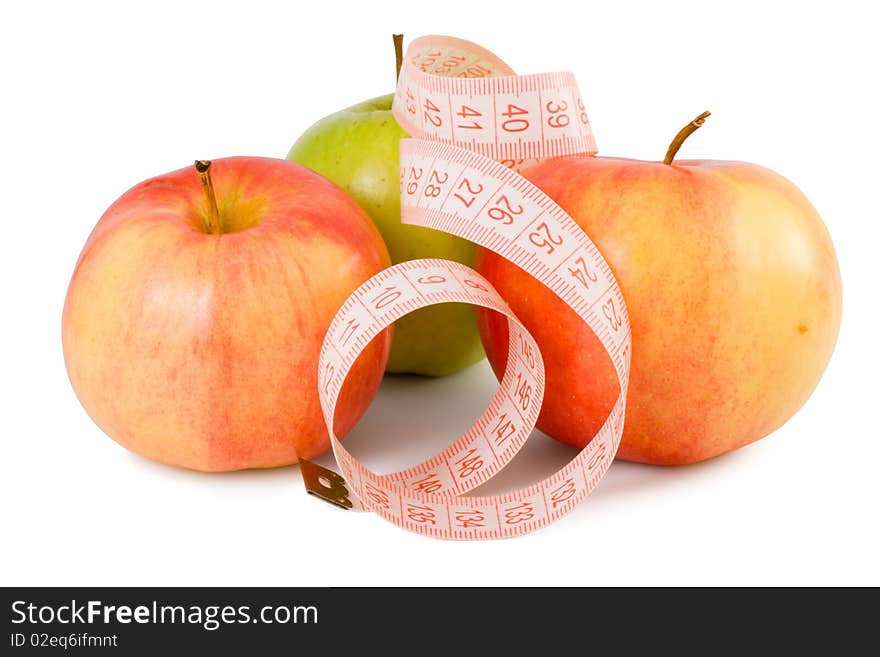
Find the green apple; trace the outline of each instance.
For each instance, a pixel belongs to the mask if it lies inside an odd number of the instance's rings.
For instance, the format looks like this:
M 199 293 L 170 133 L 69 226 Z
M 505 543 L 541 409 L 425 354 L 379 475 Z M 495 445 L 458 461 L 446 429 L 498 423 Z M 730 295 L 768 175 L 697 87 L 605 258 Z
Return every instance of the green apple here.
M 474 263 L 475 247 L 471 242 L 433 229 L 402 224 L 400 218 L 399 177 L 399 140 L 408 136 L 399 126 L 391 112 L 392 94 L 366 101 L 324 118 L 308 129 L 295 143 L 286 158 L 308 167 L 346 190 L 371 216 L 385 241 L 393 263 L 428 257 L 446 258 L 470 265 Z M 473 307 L 463 304 L 442 304 L 418 310 L 399 320 L 395 325 L 392 347 L 386 371 L 436 376 L 449 375 L 484 358 Z

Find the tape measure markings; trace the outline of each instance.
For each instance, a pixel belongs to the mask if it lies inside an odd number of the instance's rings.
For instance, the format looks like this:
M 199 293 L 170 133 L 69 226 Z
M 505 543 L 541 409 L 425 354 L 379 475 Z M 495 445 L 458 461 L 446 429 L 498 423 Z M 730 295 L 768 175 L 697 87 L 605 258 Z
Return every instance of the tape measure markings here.
M 486 75 L 502 72 L 502 77 L 448 77 L 428 73 L 419 66 L 420 55 L 410 59 L 411 65 L 402 68 L 392 109 L 397 119 L 414 136 L 464 146 L 496 160 L 537 159 L 556 156 L 596 152 L 595 142 L 582 97 L 572 74 L 565 72 L 518 76 L 506 65 L 487 68 Z M 461 51 L 435 51 L 445 57 Z M 546 135 L 549 128 L 555 133 L 551 136 Z M 453 120 L 456 115 L 462 117 L 462 121 Z M 466 135 L 457 135 L 456 131 L 465 131 Z M 420 48 L 415 41 L 411 47 Z
M 419 298 L 403 300 L 399 296 L 388 307 L 389 317 L 382 317 L 381 326 L 386 324 L 418 307 L 446 301 L 473 302 L 474 296 L 463 281 L 473 280 L 486 288 L 485 301 L 491 305 L 493 295 L 497 295 L 486 280 L 465 266 L 449 267 L 444 265 L 458 264 L 439 260 L 409 261 L 386 271 L 360 288 L 353 296 L 363 299 L 390 280 L 407 281 Z M 419 465 L 401 472 L 377 477 L 383 485 L 419 474 L 423 475 L 433 471 L 439 474 L 444 467 L 452 471 L 451 461 L 469 449 L 479 449 L 475 444 L 485 437 L 485 432 L 493 416 L 500 413 L 506 402 L 514 402 L 509 397 L 506 386 L 501 385 L 486 412 L 458 441 L 439 454 Z M 478 476 L 465 482 L 453 474 L 453 490 L 449 493 L 465 492 L 491 477 L 511 459 L 528 437 L 531 430 L 523 427 L 506 437 L 506 449 L 492 454 L 492 459 Z M 359 349 L 353 348 L 344 353 L 334 350 L 341 358 L 341 367 L 331 366 L 335 383 L 326 389 L 334 397 L 337 393 Z M 441 282 L 448 284 L 443 289 L 427 292 L 417 287 L 419 279 L 437 275 L 436 271 L 444 271 L 448 278 Z M 511 367 L 507 376 L 509 386 L 517 373 L 543 388 L 543 377 L 522 368 Z M 327 335 L 336 335 L 339 325 L 353 326 L 351 313 L 344 305 Z M 352 343 L 364 345 L 378 333 L 375 327 L 381 324 L 377 322 L 365 329 Z M 540 407 L 540 399 L 535 399 L 527 415 L 522 415 L 524 424 L 533 425 Z M 328 356 L 326 350 L 321 357 L 319 371 L 327 371 Z M 330 406 L 324 404 L 325 416 L 329 417 Z M 506 306 L 498 306 L 499 311 L 510 313 Z M 511 364 L 517 360 L 517 353 L 511 353 Z M 461 289 L 456 290 L 447 286 L 453 282 Z M 442 281 L 433 280 L 426 285 L 436 285 Z
M 539 347 L 486 279 L 462 264 L 434 259 L 405 262 L 382 271 L 358 288 L 339 310 L 327 333 L 319 360 L 319 394 L 336 459 L 358 504 L 411 531 L 444 538 L 498 538 L 523 534 L 557 520 L 589 494 L 610 466 L 622 432 L 630 356 L 630 327 L 625 304 L 610 268 L 590 240 L 562 209 L 522 176 L 496 160 L 509 161 L 514 167 L 535 157 L 596 152 L 582 98 L 570 73 L 558 73 L 516 77 L 500 59 L 475 45 L 445 37 L 428 37 L 411 43 L 392 109 L 405 131 L 420 138 L 401 141 L 401 210 L 403 222 L 435 228 L 469 239 L 502 255 L 544 283 L 587 323 L 610 355 L 620 384 L 619 398 L 592 440 L 565 466 L 532 486 L 494 496 L 462 496 L 490 478 L 512 460 L 532 432 L 543 400 L 545 373 Z M 383 476 L 372 472 L 352 456 L 333 434 L 333 412 L 344 380 L 360 351 L 383 329 L 411 310 L 442 302 L 461 302 L 485 306 L 508 317 L 508 362 L 497 391 L 480 418 L 451 445 L 416 466 Z M 463 118 L 481 117 L 480 133 L 464 140 L 457 135 L 453 119 L 455 107 L 462 107 Z M 441 77 L 454 73 L 503 74 L 507 77 Z

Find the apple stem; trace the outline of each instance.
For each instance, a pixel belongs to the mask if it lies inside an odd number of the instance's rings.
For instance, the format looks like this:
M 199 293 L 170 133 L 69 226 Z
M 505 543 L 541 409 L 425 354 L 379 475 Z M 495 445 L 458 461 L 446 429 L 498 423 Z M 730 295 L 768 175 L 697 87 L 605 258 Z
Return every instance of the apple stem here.
M 672 141 L 668 149 L 665 157 L 662 163 L 671 165 L 678 151 L 686 139 L 705 123 L 705 119 L 710 116 L 710 111 L 705 111 L 682 128 L 676 135 Z
M 396 73 L 396 81 L 399 77 L 403 59 L 403 34 L 394 34 L 392 35 L 395 51 Z
M 208 210 L 204 225 L 205 232 L 209 234 L 221 234 L 221 228 L 220 217 L 210 171 L 211 161 L 205 160 L 196 160 L 194 164 L 195 169 L 198 174 L 200 183 L 208 205 Z

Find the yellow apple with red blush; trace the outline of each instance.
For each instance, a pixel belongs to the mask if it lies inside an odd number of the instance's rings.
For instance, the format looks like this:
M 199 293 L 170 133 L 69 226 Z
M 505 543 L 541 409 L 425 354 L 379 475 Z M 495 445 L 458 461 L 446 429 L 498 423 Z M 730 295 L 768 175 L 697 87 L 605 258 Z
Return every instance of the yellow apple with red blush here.
M 318 398 L 317 361 L 324 334 L 340 305 L 361 283 L 390 264 L 386 248 L 373 223 L 357 203 L 336 186 L 303 167 L 280 159 L 244 157 L 205 162 L 142 182 L 124 194 L 107 210 L 89 237 L 74 270 L 63 311 L 62 332 L 65 361 L 74 390 L 92 419 L 112 438 L 134 452 L 163 463 L 204 471 L 221 471 L 289 465 L 321 453 L 330 445 Z M 335 420 L 337 436 L 345 434 L 367 408 L 379 384 L 389 352 L 390 334 L 384 331 L 361 354 L 343 388 Z
M 840 271 L 829 233 L 813 206 L 791 181 L 770 170 L 745 162 L 673 159 L 680 144 L 705 118 L 705 113 L 679 133 L 662 163 L 607 157 L 569 157 L 547 160 L 525 171 L 524 176 L 555 200 L 593 240 L 610 265 L 621 286 L 632 324 L 632 363 L 623 436 L 618 456 L 625 460 L 667 465 L 686 464 L 711 458 L 760 439 L 781 426 L 807 401 L 828 363 L 838 335 L 842 307 Z M 581 448 L 604 422 L 619 392 L 615 370 L 597 338 L 564 302 L 531 276 L 495 253 L 479 249 L 476 268 L 489 279 L 536 338 L 545 360 L 548 383 L 537 427 L 558 440 Z M 480 308 L 478 325 L 492 369 L 500 376 L 507 358 L 507 327 L 504 319 Z M 558 271 L 571 273 L 573 285 L 590 285 L 590 276 L 563 264 Z

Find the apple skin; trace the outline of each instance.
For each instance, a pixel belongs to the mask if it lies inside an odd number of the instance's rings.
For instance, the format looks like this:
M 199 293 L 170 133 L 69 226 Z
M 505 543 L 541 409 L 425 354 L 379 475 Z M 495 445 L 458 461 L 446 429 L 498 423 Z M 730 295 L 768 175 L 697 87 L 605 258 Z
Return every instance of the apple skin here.
M 672 466 L 702 461 L 758 440 L 782 425 L 808 400 L 828 362 L 837 338 L 841 315 L 841 278 L 831 239 L 815 209 L 792 183 L 772 171 L 746 163 L 718 161 L 675 161 L 673 165 L 613 158 L 575 157 L 543 161 L 523 174 L 565 209 L 598 246 L 620 283 L 632 324 L 632 365 L 620 459 Z M 547 387 L 537 427 L 559 441 L 580 447 L 587 443 L 607 416 L 620 390 L 610 360 L 595 336 L 568 306 L 530 275 L 496 254 L 480 249 L 476 267 L 499 291 L 537 340 L 546 363 Z M 507 351 L 507 322 L 485 311 L 479 313 L 480 329 L 490 363 L 498 376 L 503 372 Z
M 221 471 L 289 465 L 327 450 L 330 443 L 318 400 L 317 361 L 324 334 L 340 305 L 362 282 L 390 264 L 385 245 L 366 213 L 340 189 L 307 169 L 283 160 L 263 158 L 231 158 L 214 161 L 210 168 L 222 221 L 229 232 L 208 235 L 201 227 L 208 205 L 193 167 L 149 179 L 128 191 L 107 210 L 91 234 L 76 264 L 63 310 L 62 331 L 65 361 L 72 385 L 87 412 L 104 432 L 132 451 L 159 462 L 204 471 Z M 343 388 L 335 421 L 340 436 L 349 430 L 368 406 L 380 382 L 391 341 L 387 331 L 376 338 L 362 354 Z
M 402 224 L 400 219 L 399 156 L 399 140 L 408 136 L 399 126 L 391 112 L 392 94 L 369 100 L 322 119 L 307 130 L 295 143 L 286 158 L 308 167 L 345 189 L 371 216 L 385 240 L 393 263 L 428 257 L 436 257 L 453 260 L 473 266 L 475 247 L 471 242 L 434 229 Z M 397 321 L 386 371 L 445 377 L 484 358 L 473 308 L 464 304 L 441 304 L 415 311 Z

